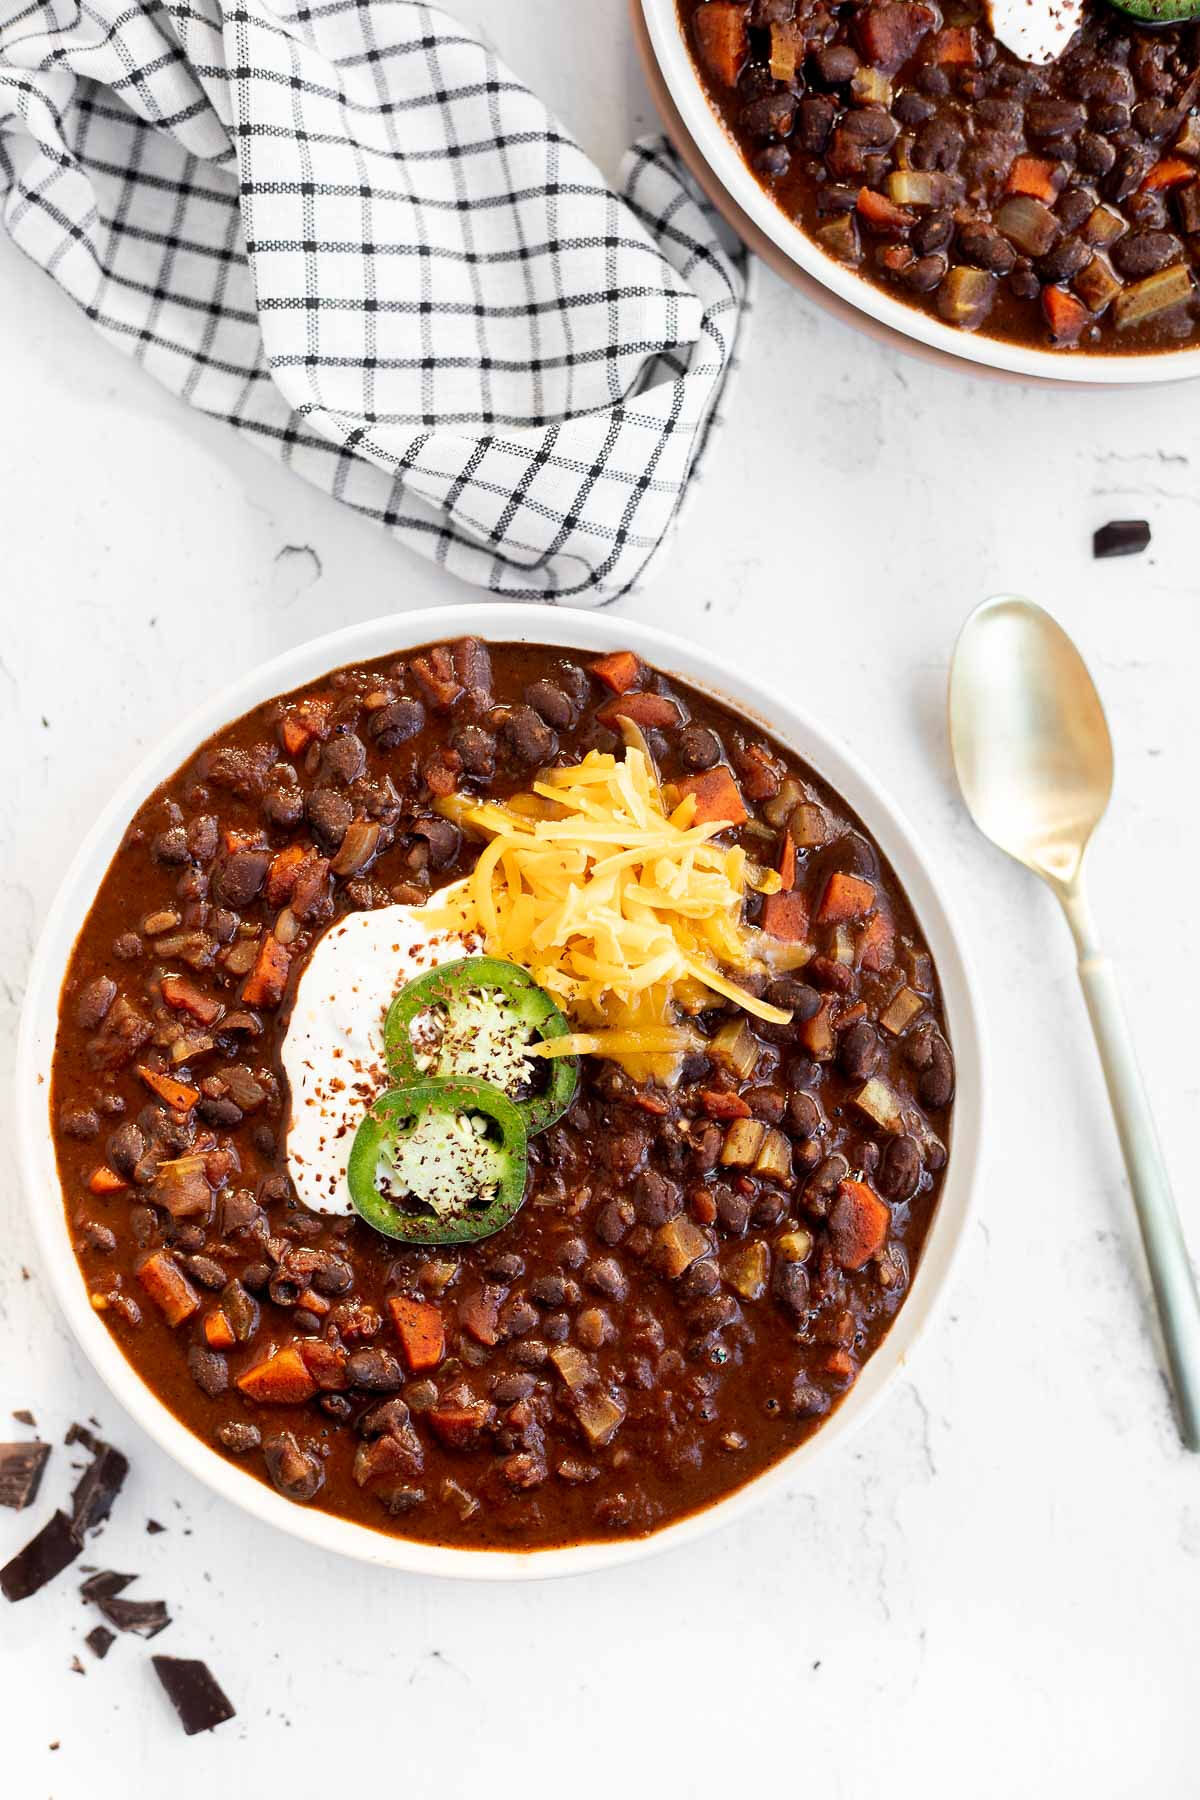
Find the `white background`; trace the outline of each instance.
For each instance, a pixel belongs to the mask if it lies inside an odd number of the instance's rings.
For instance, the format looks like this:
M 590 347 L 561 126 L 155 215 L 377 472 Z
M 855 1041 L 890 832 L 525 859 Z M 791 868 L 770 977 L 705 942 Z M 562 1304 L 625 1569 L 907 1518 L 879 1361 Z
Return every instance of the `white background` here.
M 176 1622 L 153 1648 L 210 1658 L 240 1715 L 209 1738 L 183 1739 L 151 1677 L 146 1645 L 125 1636 L 98 1665 L 80 1643 L 91 1623 L 72 1576 L 0 1617 L 1 1788 L 15 1800 L 244 1794 L 261 1779 L 298 1800 L 334 1792 L 461 1796 L 780 1793 L 798 1796 L 1178 1796 L 1193 1793 L 1200 1634 L 1200 1461 L 1180 1452 L 1159 1367 L 1119 1160 L 1061 926 L 1050 898 L 973 834 L 952 789 L 941 715 L 948 655 L 962 617 L 990 591 L 1023 590 L 1049 603 L 1079 640 L 1101 685 L 1118 744 L 1118 790 L 1094 860 L 1097 910 L 1124 971 L 1128 1004 L 1192 1243 L 1198 1246 L 1196 961 L 1200 436 L 1194 390 L 1030 391 L 922 366 L 827 321 L 766 275 L 754 327 L 703 489 L 655 585 L 620 609 L 698 639 L 803 698 L 890 781 L 972 929 L 992 1054 L 991 1129 L 981 1206 L 947 1313 L 875 1421 L 805 1487 L 697 1547 L 605 1577 L 507 1590 L 394 1578 L 326 1558 L 234 1512 L 180 1473 L 118 1411 L 67 1340 L 37 1268 L 10 1166 L 0 1232 L 0 1436 L 10 1408 L 32 1404 L 47 1436 L 92 1413 L 133 1458 L 134 1474 L 96 1554 L 170 1601 Z M 9 1066 L 24 974 L 40 918 L 80 831 L 146 744 L 232 672 L 340 623 L 465 597 L 463 590 L 170 397 L 94 337 L 66 301 L 0 241 L 2 611 L 0 650 L 0 1058 Z M 474 0 L 471 12 L 613 175 L 624 144 L 652 124 L 619 0 Z M 1139 560 L 1092 562 L 1090 532 L 1110 517 L 1149 517 L 1154 544 Z M 57 1449 L 36 1510 L 0 1516 L 0 1561 L 15 1551 L 68 1487 L 67 1453 Z

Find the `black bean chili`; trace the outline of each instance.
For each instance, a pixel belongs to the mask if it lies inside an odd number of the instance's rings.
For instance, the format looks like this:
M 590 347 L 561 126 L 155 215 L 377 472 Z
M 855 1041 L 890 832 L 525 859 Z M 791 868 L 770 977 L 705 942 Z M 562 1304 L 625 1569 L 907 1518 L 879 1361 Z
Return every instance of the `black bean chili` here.
M 1038 347 L 1121 352 L 1175 349 L 1197 336 L 1200 304 L 1200 24 L 1152 30 L 1094 0 L 1065 53 L 1045 67 L 1020 63 L 991 35 L 984 7 L 972 0 L 944 8 L 912 0 L 680 0 L 681 20 L 713 99 L 759 178 L 783 210 L 830 255 L 887 292 L 964 330 Z
M 286 1496 L 400 1535 L 459 1546 L 528 1548 L 644 1533 L 725 1496 L 810 1435 L 850 1387 L 903 1301 L 939 1195 L 955 1075 L 932 964 L 898 882 L 856 819 L 826 785 L 744 718 L 641 666 L 635 684 L 674 698 L 676 723 L 647 737 L 667 781 L 728 765 L 749 817 L 733 836 L 764 863 L 791 861 L 816 952 L 805 968 L 762 985 L 793 1023 L 767 1027 L 715 1006 L 699 1019 L 707 1048 L 688 1057 L 677 1088 L 635 1084 L 616 1064 L 586 1056 L 570 1111 L 529 1145 L 528 1198 L 511 1224 L 483 1243 L 432 1248 L 391 1243 L 357 1219 L 312 1214 L 295 1199 L 284 1154 L 288 1107 L 279 1054 L 296 980 L 324 927 L 351 910 L 418 901 L 472 866 L 475 850 L 433 807 L 454 789 L 502 796 L 527 787 L 539 766 L 622 745 L 597 714 L 611 694 L 580 656 L 551 649 L 465 640 L 332 675 L 245 715 L 207 743 L 140 808 L 103 882 L 70 961 L 54 1058 L 52 1108 L 67 1215 L 92 1301 L 140 1376 L 191 1429 Z

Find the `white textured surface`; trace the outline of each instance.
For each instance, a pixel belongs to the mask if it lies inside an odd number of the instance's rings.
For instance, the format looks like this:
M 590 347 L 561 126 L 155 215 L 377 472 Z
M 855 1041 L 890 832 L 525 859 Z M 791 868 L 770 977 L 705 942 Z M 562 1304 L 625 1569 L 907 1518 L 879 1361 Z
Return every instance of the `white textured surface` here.
M 1118 792 L 1095 857 L 1096 907 L 1123 972 L 1129 1008 L 1191 1239 L 1200 1246 L 1196 1172 L 1196 813 L 1200 420 L 1190 391 L 1036 392 L 926 368 L 826 322 L 767 276 L 728 426 L 674 553 L 630 613 L 708 642 L 775 682 L 790 682 L 890 780 L 971 919 L 992 1047 L 992 1132 L 980 1215 L 948 1311 L 881 1415 L 807 1488 L 694 1549 L 601 1578 L 509 1591 L 389 1578 L 279 1540 L 185 1479 L 119 1414 L 66 1339 L 37 1272 L 10 1172 L 0 1238 L 0 1435 L 11 1407 L 32 1404 L 49 1437 L 92 1412 L 134 1459 L 134 1476 L 94 1555 L 171 1601 L 176 1623 L 152 1648 L 210 1658 L 240 1715 L 210 1738 L 183 1740 L 151 1679 L 147 1645 L 126 1636 L 96 1665 L 80 1641 L 91 1624 L 69 1572 L 39 1598 L 0 1613 L 4 1791 L 18 1800 L 249 1791 L 258 1776 L 302 1799 L 338 1790 L 509 1796 L 553 1789 L 583 1800 L 619 1788 L 701 1796 L 760 1788 L 846 1800 L 869 1794 L 1180 1796 L 1194 1788 L 1193 1716 L 1200 1651 L 1200 1463 L 1179 1450 L 1155 1353 L 1123 1176 L 1054 903 L 977 838 L 952 794 L 941 716 L 947 659 L 958 623 L 979 597 L 1005 587 L 1041 597 L 1077 636 L 1100 682 L 1118 741 Z M 30 943 L 76 834 L 146 743 L 225 675 L 332 625 L 461 596 L 434 571 L 174 401 L 95 340 L 51 286 L 0 241 L 4 631 L 0 637 L 0 1055 L 7 1070 Z M 474 12 L 607 168 L 650 117 L 625 32 L 623 1 L 477 0 Z M 1141 559 L 1093 564 L 1089 534 L 1108 517 L 1149 517 L 1155 541 Z M 11 1554 L 65 1492 L 67 1452 L 58 1449 L 33 1512 L 0 1515 L 0 1560 Z

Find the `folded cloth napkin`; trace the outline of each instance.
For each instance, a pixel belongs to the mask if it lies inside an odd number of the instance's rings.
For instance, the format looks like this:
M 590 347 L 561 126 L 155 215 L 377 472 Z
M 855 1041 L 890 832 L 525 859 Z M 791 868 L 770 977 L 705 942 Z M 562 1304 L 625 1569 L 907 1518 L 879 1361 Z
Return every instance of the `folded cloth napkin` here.
M 619 197 L 543 106 L 479 40 L 438 8 L 403 0 L 51 0 L 19 7 L 0 26 L 0 205 L 11 238 L 79 303 L 100 332 L 197 408 L 220 418 L 461 577 L 509 597 L 608 602 L 639 580 L 670 528 L 697 463 L 733 353 L 746 285 L 745 260 L 660 141 L 638 143 L 625 161 Z

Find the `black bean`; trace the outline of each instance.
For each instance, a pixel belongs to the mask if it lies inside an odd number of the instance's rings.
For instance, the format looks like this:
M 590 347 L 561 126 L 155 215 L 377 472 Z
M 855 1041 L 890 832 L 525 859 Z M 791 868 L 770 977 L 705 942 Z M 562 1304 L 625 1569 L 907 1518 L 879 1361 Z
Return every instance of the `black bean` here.
M 791 163 L 791 154 L 786 144 L 777 142 L 766 145 L 755 152 L 751 158 L 752 167 L 761 175 L 771 180 L 781 179 L 788 171 Z
M 751 1208 L 749 1199 L 742 1194 L 722 1184 L 715 1187 L 712 1192 L 720 1225 L 731 1236 L 742 1236 L 748 1227 Z
M 108 1161 L 122 1175 L 132 1177 L 145 1155 L 147 1146 L 145 1136 L 139 1125 L 132 1121 L 126 1121 L 113 1134 L 108 1143 Z
M 192 1345 L 187 1354 L 187 1364 L 194 1381 L 209 1398 L 215 1398 L 225 1392 L 229 1384 L 229 1370 L 223 1356 L 200 1345 Z
M 791 132 L 796 112 L 796 99 L 791 93 L 783 92 L 768 94 L 743 107 L 739 119 L 741 127 L 750 138 L 785 137 Z
M 356 1351 L 348 1360 L 347 1371 L 353 1384 L 373 1392 L 389 1392 L 397 1390 L 404 1385 L 405 1375 L 400 1363 L 387 1350 L 377 1347 Z
M 813 987 L 790 976 L 781 976 L 770 982 L 765 991 L 765 997 L 771 1004 L 792 1011 L 792 1024 L 804 1023 L 814 1017 L 822 1004 L 821 996 Z
M 109 976 L 99 975 L 89 982 L 81 990 L 75 1003 L 75 1019 L 81 1029 L 88 1031 L 96 1029 L 104 1019 L 118 991 L 116 983 Z
M 561 687 L 545 678 L 525 687 L 524 700 L 542 719 L 547 725 L 559 731 L 569 730 L 575 721 L 575 708 L 570 697 Z
M 1047 143 L 1076 136 L 1084 127 L 1085 113 L 1082 105 L 1060 98 L 1030 98 L 1026 107 L 1025 116 L 1027 131 L 1032 138 Z
M 1014 268 L 1017 254 L 1010 242 L 993 226 L 980 222 L 972 222 L 959 227 L 957 245 L 963 261 L 997 274 L 1007 274 Z
M 59 1127 L 67 1135 L 78 1140 L 87 1140 L 96 1136 L 100 1129 L 100 1117 L 94 1108 L 75 1104 L 67 1104 L 59 1111 Z
M 1128 280 L 1138 280 L 1155 273 L 1182 258 L 1183 250 L 1180 241 L 1169 233 L 1153 231 L 1136 231 L 1116 241 L 1110 252 L 1112 262 L 1117 271 Z
M 287 1498 L 302 1502 L 312 1499 L 322 1486 L 324 1479 L 324 1470 L 320 1459 L 314 1452 L 301 1449 L 293 1433 L 281 1432 L 267 1439 L 264 1445 L 264 1458 L 269 1475 L 276 1489 Z
M 953 215 L 947 211 L 932 212 L 913 228 L 910 239 L 913 248 L 923 257 L 940 250 L 948 243 L 954 228 Z
M 804 98 L 800 104 L 796 136 L 803 149 L 818 155 L 824 150 L 838 112 L 837 102 L 828 96 L 812 95 Z M 840 206 L 834 210 L 850 210 Z
M 168 865 L 176 865 L 187 862 L 190 856 L 187 834 L 183 827 L 177 825 L 160 832 L 151 841 L 151 854 L 157 862 Z
M 184 1258 L 184 1265 L 189 1275 L 202 1286 L 214 1290 L 224 1288 L 227 1282 L 227 1274 L 221 1265 L 212 1258 L 201 1254 L 196 1254 Z
M 89 1221 L 82 1227 L 81 1236 L 87 1247 L 102 1253 L 110 1253 L 117 1248 L 117 1239 L 115 1233 L 109 1228 L 98 1223 Z
M 458 727 L 452 735 L 451 744 L 461 758 L 464 770 L 470 775 L 481 780 L 491 779 L 495 769 L 496 742 L 493 735 L 478 725 L 465 724 Z
M 846 113 L 839 128 L 852 143 L 874 150 L 888 148 L 894 141 L 900 129 L 892 115 L 877 107 L 853 108 Z M 959 151 L 961 151 L 961 134 L 954 133 L 959 139 Z M 931 129 L 927 125 L 923 130 Z
M 920 257 L 909 263 L 900 271 L 899 279 L 904 286 L 918 293 L 929 293 L 939 287 L 946 274 L 948 265 L 946 255 L 939 253 Z
M 863 1081 L 870 1077 L 878 1067 L 881 1056 L 881 1045 L 877 1029 L 869 1020 L 858 1020 L 840 1035 L 838 1049 L 838 1063 L 843 1072 L 853 1081 Z
M 858 55 L 848 44 L 833 44 L 818 51 L 815 60 L 817 71 L 822 82 L 829 87 L 841 86 L 849 82 L 861 65 Z
M 339 847 L 354 817 L 354 806 L 347 797 L 329 788 L 317 788 L 307 796 L 306 810 L 309 821 L 324 847 L 331 850 Z
M 389 751 L 414 738 L 425 725 L 425 708 L 418 699 L 404 697 L 374 712 L 367 726 L 368 733 L 380 750 Z
M 919 1183 L 922 1169 L 921 1155 L 916 1141 L 907 1135 L 890 1139 L 883 1152 L 877 1180 L 879 1192 L 888 1200 L 897 1202 L 909 1199 L 915 1192 Z
M 678 1183 L 652 1169 L 642 1173 L 635 1182 L 632 1197 L 635 1216 L 640 1223 L 658 1228 L 682 1211 L 683 1193 Z
M 366 749 L 360 738 L 352 730 L 336 734 L 322 749 L 320 769 L 322 777 L 347 785 L 355 781 L 364 773 L 366 766 Z
M 628 1291 L 628 1279 L 616 1258 L 607 1257 L 594 1260 L 584 1271 L 584 1279 L 590 1288 L 608 1298 L 619 1301 L 626 1298 Z
M 777 1299 L 788 1309 L 798 1315 L 807 1313 L 810 1303 L 810 1286 L 808 1274 L 803 1265 L 797 1262 L 778 1262 L 775 1267 L 772 1280 L 772 1290 Z
M 931 1061 L 923 1072 L 918 1085 L 918 1094 L 922 1104 L 934 1110 L 940 1109 L 949 1104 L 954 1092 L 954 1064 L 950 1047 L 940 1035 L 933 1040 Z
M 504 722 L 503 733 L 510 751 L 519 762 L 530 764 L 546 763 L 555 755 L 558 745 L 556 734 L 531 706 L 518 706 L 513 709 Z
M 634 1221 L 634 1209 L 628 1201 L 610 1200 L 600 1210 L 596 1217 L 594 1229 L 597 1237 L 606 1245 L 614 1245 L 624 1238 Z
M 915 169 L 926 170 L 952 171 L 957 165 L 963 151 L 965 142 L 962 132 L 949 120 L 941 116 L 935 116 L 919 128 L 913 145 L 912 162 Z
M 687 1311 L 686 1320 L 690 1329 L 704 1336 L 710 1336 L 728 1328 L 741 1316 L 738 1306 L 730 1295 L 715 1293 L 700 1300 Z
M 254 900 L 262 887 L 271 859 L 270 851 L 247 849 L 235 851 L 218 863 L 213 876 L 213 894 L 223 905 L 236 910 L 244 908 Z
M 1039 278 L 1046 283 L 1068 282 L 1092 260 L 1092 250 L 1078 236 L 1066 236 L 1049 252 L 1035 260 L 1034 267 Z
M 290 764 L 280 764 L 272 771 L 262 797 L 261 808 L 268 823 L 290 829 L 300 821 L 304 810 L 304 797 L 295 771 Z
M 829 1407 L 828 1396 L 804 1374 L 796 1376 L 790 1396 L 790 1404 L 793 1415 L 800 1418 L 816 1417 L 825 1413 Z
M 1113 168 L 1117 159 L 1117 150 L 1105 137 L 1093 132 L 1084 132 L 1078 141 L 1078 168 L 1085 173 L 1094 176 L 1106 176 Z

